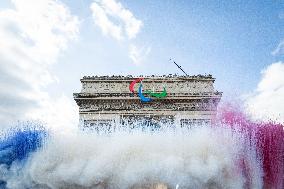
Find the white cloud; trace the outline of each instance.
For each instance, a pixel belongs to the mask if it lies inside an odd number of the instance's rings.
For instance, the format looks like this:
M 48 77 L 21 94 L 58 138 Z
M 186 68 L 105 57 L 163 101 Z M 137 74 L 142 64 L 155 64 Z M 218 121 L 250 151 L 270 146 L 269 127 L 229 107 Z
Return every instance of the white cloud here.
M 151 50 L 151 48 L 149 47 L 144 47 L 140 48 L 132 44 L 131 44 L 129 48 L 129 57 L 134 63 L 134 64 L 138 65 L 142 63 L 141 62 L 146 58 L 144 57 L 147 57 Z
M 122 27 L 111 22 L 108 17 L 104 9 L 96 3 L 92 3 L 91 8 L 93 12 L 93 17 L 97 26 L 99 26 L 102 31 L 104 35 L 109 35 L 114 38 L 118 40 L 120 40 L 123 38 L 122 35 Z
M 17 119 L 23 119 L 32 117 L 36 118 L 40 111 L 44 110 L 45 114 L 43 121 L 50 122 L 52 117 L 46 114 L 52 113 L 53 109 L 48 112 L 43 109 L 54 103 L 49 95 L 44 91 L 44 87 L 57 79 L 49 70 L 51 64 L 55 63 L 62 50 L 66 49 L 69 41 L 76 39 L 78 32 L 78 28 L 79 22 L 76 16 L 72 15 L 66 6 L 58 1 L 52 0 L 24 0 L 12 0 L 13 8 L 1 9 L 0 14 L 0 97 L 0 111 L 2 123 Z
M 73 100 L 68 98 L 63 93 L 60 97 L 53 99 L 49 96 L 47 95 L 41 102 L 40 100 L 40 105 L 41 109 L 40 110 L 30 111 L 27 113 L 27 117 L 28 117 L 35 120 L 41 120 L 47 123 L 49 127 L 52 127 L 54 131 L 64 131 L 64 132 L 71 129 L 77 128 L 77 124 L 79 119 L 78 107 L 75 105 Z
M 91 4 L 91 8 L 95 24 L 102 30 L 103 34 L 108 35 L 118 40 L 124 39 L 125 38 L 132 39 L 136 37 L 136 36 L 139 32 L 143 24 L 141 20 L 139 20 L 134 16 L 132 12 L 122 6 L 122 4 L 114 0 L 97 0 Z
M 284 62 L 278 62 L 268 66 L 262 73 L 262 78 L 258 85 L 256 91 L 247 98 L 246 102 L 248 111 L 255 119 L 268 120 L 270 119 L 281 122 L 284 122 Z
M 139 47 L 131 42 L 130 41 L 135 38 L 142 28 L 143 22 L 135 17 L 133 13 L 129 10 L 124 7 L 121 3 L 114 0 L 97 0 L 92 3 L 90 7 L 92 11 L 94 22 L 101 30 L 105 36 L 110 36 L 115 39 L 119 41 L 124 41 L 129 47 L 128 55 L 132 62 L 137 65 L 142 63 L 142 62 L 150 52 L 151 48 L 149 47 Z

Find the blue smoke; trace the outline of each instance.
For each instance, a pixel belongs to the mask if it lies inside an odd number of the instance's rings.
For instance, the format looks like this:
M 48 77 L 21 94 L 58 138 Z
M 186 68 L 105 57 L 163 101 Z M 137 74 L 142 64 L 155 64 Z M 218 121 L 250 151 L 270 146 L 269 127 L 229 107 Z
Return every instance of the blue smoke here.
M 43 143 L 43 139 L 46 137 L 47 133 L 42 127 L 38 128 L 36 127 L 30 128 L 26 127 L 25 129 L 14 129 L 6 133 L 4 137 L 0 138 L 0 165 L 5 166 L 9 169 L 12 163 L 16 161 L 20 162 L 24 162 L 28 157 L 30 153 L 34 152 L 41 147 Z M 6 183 L 5 182 L 0 180 L 0 188 L 5 188 Z

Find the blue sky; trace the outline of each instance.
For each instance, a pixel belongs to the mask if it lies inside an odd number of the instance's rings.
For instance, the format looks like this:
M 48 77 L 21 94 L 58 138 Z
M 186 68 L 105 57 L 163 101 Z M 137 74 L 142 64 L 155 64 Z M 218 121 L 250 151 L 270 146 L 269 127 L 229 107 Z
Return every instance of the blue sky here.
M 270 94 L 269 98 L 273 99 L 282 95 L 283 83 L 276 81 L 281 81 L 284 56 L 284 1 L 176 1 L 166 1 L 94 0 L 43 0 L 39 1 L 33 0 L 5 0 L 0 2 L 0 60 L 1 88 L 10 90 L 1 90 L 0 97 L 4 103 L 0 108 L 1 115 L 13 117 L 10 110 L 26 112 L 25 107 L 50 107 L 45 109 L 51 109 L 59 104 L 51 101 L 62 97 L 75 106 L 72 97 L 72 92 L 79 92 L 81 87 L 79 79 L 86 75 L 111 75 L 115 74 L 132 75 L 172 74 L 177 73 L 182 74 L 169 59 L 173 59 L 184 68 L 189 75 L 206 74 L 212 74 L 216 79 L 216 89 L 224 92 L 224 98 L 237 98 L 248 95 L 254 95 L 252 99 L 260 99 L 252 103 L 255 108 L 264 101 L 263 96 Z M 275 89 L 281 88 L 281 93 L 268 87 L 276 82 Z M 280 104 L 276 101 L 269 104 Z
M 157 74 L 180 73 L 173 64 L 169 62 L 169 58 L 174 58 L 190 74 L 199 74 L 210 73 L 217 78 L 216 87 L 226 93 L 232 92 L 239 94 L 250 92 L 257 84 L 261 76 L 261 70 L 273 62 L 281 60 L 281 56 L 275 56 L 271 54 L 284 36 L 284 20 L 280 18 L 284 8 L 284 3 L 280 1 L 268 1 L 260 3 L 259 1 L 203 1 L 203 4 L 199 1 L 121 1 L 124 7 L 130 10 L 136 18 L 143 21 L 143 26 L 134 41 L 139 44 L 151 47 L 151 51 L 140 65 L 133 64 L 127 55 L 127 45 L 122 42 L 118 42 L 107 36 L 103 36 L 100 30 L 93 25 L 89 5 L 92 1 L 81 0 L 76 3 L 70 3 L 70 9 L 82 17 L 80 40 L 74 43 L 57 65 L 63 72 L 58 74 L 64 81 L 67 64 L 75 67 L 69 70 L 73 73 L 68 77 L 69 85 L 78 84 L 78 79 L 84 75 L 109 74 Z

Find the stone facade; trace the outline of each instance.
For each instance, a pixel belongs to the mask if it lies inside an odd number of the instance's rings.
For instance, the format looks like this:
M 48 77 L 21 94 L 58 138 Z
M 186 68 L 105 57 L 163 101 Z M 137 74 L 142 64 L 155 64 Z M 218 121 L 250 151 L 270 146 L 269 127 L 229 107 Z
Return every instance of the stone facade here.
M 155 90 L 157 92 L 162 91 L 164 86 L 167 91 L 167 96 L 162 99 L 153 99 L 153 101 L 145 103 L 141 102 L 137 93 L 133 93 L 129 90 L 129 86 L 132 81 L 141 77 L 125 76 L 102 76 L 84 77 L 81 79 L 82 89 L 80 93 L 74 93 L 73 95 L 76 102 L 79 107 L 80 118 L 86 127 L 95 125 L 110 126 L 114 123 L 123 124 L 130 124 L 138 121 L 156 123 L 163 122 L 179 124 L 182 126 L 187 125 L 195 125 L 210 122 L 216 113 L 217 106 L 221 98 L 222 93 L 214 90 L 213 84 L 215 80 L 211 75 L 205 76 L 200 75 L 196 76 L 186 76 L 168 75 L 166 76 L 143 76 L 143 89 Z M 137 83 L 134 88 L 136 92 L 139 86 Z

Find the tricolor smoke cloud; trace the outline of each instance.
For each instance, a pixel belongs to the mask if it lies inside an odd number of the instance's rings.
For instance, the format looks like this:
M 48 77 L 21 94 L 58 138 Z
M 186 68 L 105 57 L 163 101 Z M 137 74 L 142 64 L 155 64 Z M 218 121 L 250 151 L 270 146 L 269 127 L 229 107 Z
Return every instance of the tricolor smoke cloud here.
M 155 184 L 161 183 L 171 188 L 177 187 L 182 188 L 263 188 L 283 188 L 283 156 L 284 150 L 283 135 L 284 137 L 283 126 L 274 124 L 259 124 L 251 123 L 235 112 L 226 112 L 221 116 L 223 121 L 215 125 L 192 129 L 163 128 L 158 131 L 143 131 L 141 129 L 118 131 L 110 133 L 75 132 L 63 133 L 48 132 L 41 129 L 30 129 L 14 132 L 3 137 L 0 145 L 1 173 L 0 180 L 3 188 L 15 189 L 30 188 L 58 189 L 65 188 L 133 188 L 142 187 L 146 188 Z
M 181 188 L 208 188 L 212 187 L 223 188 L 244 188 L 249 179 L 251 188 L 257 188 L 261 187 L 261 168 L 259 163 L 253 152 L 246 148 L 245 139 L 228 129 L 214 129 L 207 127 L 208 128 L 197 129 L 184 133 L 174 133 L 170 132 L 154 133 L 137 131 L 132 133 L 119 132 L 109 136 L 99 136 L 95 134 L 79 134 L 53 135 L 48 138 L 47 144 L 36 152 L 29 155 L 25 160 L 13 162 L 9 167 L 2 165 L 1 171 L 6 173 L 6 177 L 3 180 L 7 183 L 6 187 L 15 189 L 28 188 L 129 188 L 136 186 L 159 183 L 163 183 L 172 188 L 177 185 Z M 249 173 L 244 174 L 243 169 L 240 165 L 244 159 L 250 169 Z M 246 174 L 250 175 L 248 179 Z

